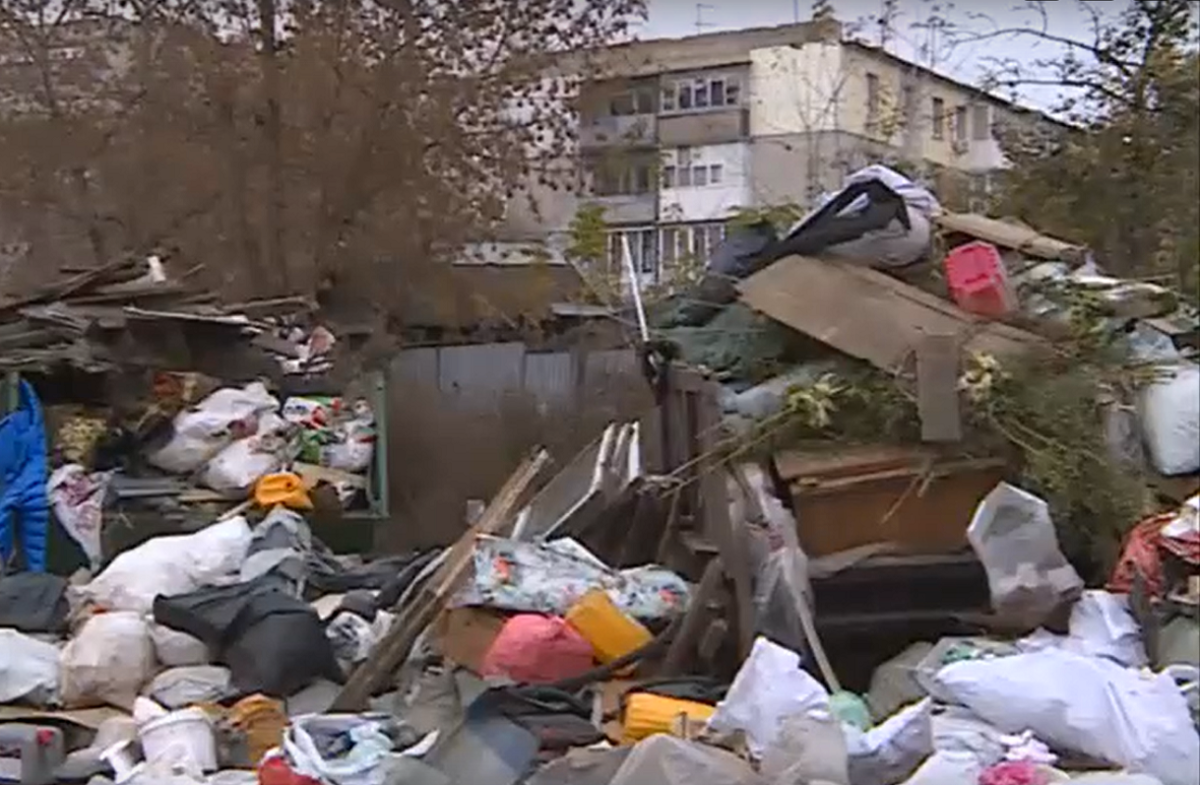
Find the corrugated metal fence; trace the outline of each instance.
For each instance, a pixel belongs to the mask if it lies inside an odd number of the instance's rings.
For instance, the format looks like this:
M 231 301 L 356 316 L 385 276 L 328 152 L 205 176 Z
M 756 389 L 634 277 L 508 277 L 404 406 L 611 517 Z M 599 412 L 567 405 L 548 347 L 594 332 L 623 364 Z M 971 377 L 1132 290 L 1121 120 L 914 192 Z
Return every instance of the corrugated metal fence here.
M 651 404 L 649 388 L 641 378 L 634 350 L 605 351 L 531 352 L 521 343 L 406 349 L 394 359 L 389 380 L 389 446 L 393 523 L 380 545 L 390 550 L 448 544 L 463 530 L 466 500 L 489 498 L 534 445 L 546 446 L 557 461 L 567 461 L 597 436 L 609 422 L 631 418 Z
M 446 405 L 483 412 L 494 411 L 506 397 L 522 392 L 540 407 L 556 409 L 576 406 L 612 387 L 627 384 L 638 375 L 637 357 L 633 349 L 567 352 L 530 352 L 522 342 L 405 349 L 393 361 L 390 384 L 393 389 L 414 386 L 440 393 Z

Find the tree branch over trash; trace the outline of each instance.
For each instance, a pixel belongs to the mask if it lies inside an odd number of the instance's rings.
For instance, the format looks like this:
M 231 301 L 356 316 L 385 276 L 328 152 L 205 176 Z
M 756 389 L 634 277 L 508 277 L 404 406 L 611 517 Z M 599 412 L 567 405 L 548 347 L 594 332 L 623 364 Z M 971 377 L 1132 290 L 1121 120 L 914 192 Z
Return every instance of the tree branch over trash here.
M 1050 34 L 1044 26 L 978 33 L 958 32 L 959 41 L 975 43 L 1009 37 L 1031 38 L 1057 47 L 1058 53 L 1021 66 L 1011 61 L 994 61 L 987 86 L 1018 90 L 1030 86 L 1055 86 L 1063 89 L 1058 111 L 1073 127 L 1056 129 L 1005 128 L 1001 142 L 1013 166 L 1004 177 L 997 211 L 1035 222 L 1045 230 L 1089 244 L 1115 273 L 1171 280 L 1194 299 L 1198 291 L 1197 259 L 1200 248 L 1200 210 L 1195 199 L 1200 139 L 1200 65 L 1195 3 L 1179 0 L 1131 3 L 1118 13 L 1105 15 L 1086 2 L 1077 4 L 1091 14 L 1093 35 L 1088 41 Z

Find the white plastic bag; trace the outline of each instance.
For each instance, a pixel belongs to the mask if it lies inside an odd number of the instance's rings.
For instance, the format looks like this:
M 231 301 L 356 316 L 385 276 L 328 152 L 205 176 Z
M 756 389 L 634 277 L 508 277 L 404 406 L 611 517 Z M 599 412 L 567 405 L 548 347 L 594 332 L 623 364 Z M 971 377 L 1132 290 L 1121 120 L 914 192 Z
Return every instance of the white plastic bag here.
M 1156 469 L 1166 476 L 1184 475 L 1200 470 L 1200 366 L 1188 363 L 1177 366 L 1170 377 L 1153 382 L 1142 391 L 1139 409 L 1143 432 L 1149 454 Z
M 967 531 L 968 539 L 986 570 L 993 607 L 998 615 L 1031 628 L 1038 626 L 1060 605 L 1082 590 L 1083 581 L 1060 551 L 1056 533 L 1046 503 L 1039 497 L 1002 482 L 985 497 L 976 510 Z
M 225 667 L 203 665 L 201 666 L 179 667 L 166 670 L 156 676 L 145 689 L 145 693 L 162 706 L 168 709 L 182 709 L 197 703 L 210 702 L 218 702 L 229 695 L 231 691 L 231 672 Z
M 914 773 L 924 760 L 933 753 L 932 701 L 928 698 L 903 709 L 879 725 L 864 732 L 843 723 L 848 757 L 848 768 L 851 785 L 891 785 L 902 781 Z
M 973 754 L 963 751 L 943 751 L 939 750 L 925 760 L 909 779 L 905 780 L 904 785 L 975 785 L 985 768 Z
M 748 749 L 755 758 L 761 758 L 766 748 L 776 741 L 781 721 L 786 717 L 805 714 L 813 710 L 829 710 L 829 694 L 823 685 L 801 668 L 799 655 L 760 636 L 755 642 L 750 654 L 739 670 L 724 700 L 720 702 L 707 726 L 720 733 L 729 733 L 739 730 L 746 732 Z
M 60 663 L 60 686 L 63 705 L 69 708 L 83 708 L 106 703 L 128 710 L 138 696 L 143 685 L 154 673 L 154 649 L 147 624 L 138 614 L 127 612 L 100 613 L 90 617 L 62 652 Z
M 957 662 L 942 668 L 937 678 L 949 695 L 1004 732 L 1017 733 L 1028 730 L 1057 750 L 1080 752 L 1138 772 L 1155 775 L 1166 785 L 1197 785 L 1200 781 L 1200 737 L 1192 723 L 1185 699 L 1170 675 L 1146 676 L 1101 658 L 1084 656 L 1055 647 L 1003 658 Z
M 289 766 L 296 774 L 334 785 L 383 785 L 386 775 L 385 764 L 393 744 L 378 721 L 354 715 L 321 715 L 309 715 L 293 719 L 284 735 L 283 748 Z M 347 754 L 337 759 L 325 759 L 311 733 L 318 731 L 322 733 L 346 733 L 354 745 Z
M 266 412 L 259 418 L 257 432 L 252 436 L 237 440 L 220 451 L 206 466 L 202 478 L 203 485 L 219 491 L 238 491 L 248 489 L 261 477 L 279 470 L 286 460 L 287 442 L 282 435 L 288 426 L 288 422 L 273 412 Z
M 188 634 L 157 623 L 151 623 L 150 632 L 155 648 L 156 657 L 159 662 L 169 668 L 203 665 L 209 664 L 209 652 L 204 642 Z
M 101 531 L 103 519 L 103 502 L 112 476 L 111 472 L 89 473 L 81 464 L 66 464 L 53 471 L 47 482 L 47 494 L 52 504 L 56 520 L 80 546 L 89 561 L 91 569 L 97 570 L 102 562 Z
M 244 517 L 236 516 L 192 534 L 155 537 L 136 547 L 117 556 L 101 574 L 81 589 L 82 596 L 109 610 L 133 611 L 145 614 L 151 612 L 154 598 L 159 594 L 169 596 L 188 593 L 236 572 L 245 558 L 251 539 L 251 532 Z
M 774 785 L 808 785 L 814 781 L 834 785 L 850 785 L 845 735 L 839 722 L 828 712 L 814 711 L 809 713 L 785 718 L 780 724 L 780 730 L 774 743 L 765 750 L 759 772 Z
M 192 409 L 182 412 L 175 417 L 173 424 L 174 433 L 169 443 L 146 457 L 151 464 L 165 471 L 180 474 L 192 472 L 212 458 L 241 432 L 247 435 L 256 432 L 259 414 L 279 409 L 279 402 L 270 395 L 263 383 L 255 382 L 241 388 L 223 388 L 211 394 Z
M 52 644 L 33 638 L 13 629 L 0 629 L 0 705 L 20 700 L 38 706 L 46 706 L 54 703 L 58 694 L 59 649 Z
M 1147 655 L 1143 642 L 1140 628 L 1129 610 L 1127 597 L 1100 590 L 1085 591 L 1072 610 L 1067 647 L 1080 654 L 1106 658 L 1128 667 L 1141 667 L 1147 665 Z

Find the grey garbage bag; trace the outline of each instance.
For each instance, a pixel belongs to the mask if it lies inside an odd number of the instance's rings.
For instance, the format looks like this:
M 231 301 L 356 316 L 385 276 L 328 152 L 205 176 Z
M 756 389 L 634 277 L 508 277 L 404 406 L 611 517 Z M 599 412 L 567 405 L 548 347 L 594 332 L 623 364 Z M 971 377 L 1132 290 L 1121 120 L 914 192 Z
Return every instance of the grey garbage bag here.
M 654 735 L 640 742 L 635 746 L 609 785 L 769 785 L 769 781 L 755 773 L 745 761 L 726 751 L 667 735 Z

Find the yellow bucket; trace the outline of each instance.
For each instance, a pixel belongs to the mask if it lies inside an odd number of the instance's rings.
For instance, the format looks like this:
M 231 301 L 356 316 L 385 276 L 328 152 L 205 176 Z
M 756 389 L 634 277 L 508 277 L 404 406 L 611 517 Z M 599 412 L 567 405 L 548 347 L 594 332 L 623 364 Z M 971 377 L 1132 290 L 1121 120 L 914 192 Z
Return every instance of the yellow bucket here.
M 715 707 L 707 704 L 643 692 L 629 694 L 625 701 L 622 734 L 622 744 L 632 744 L 652 735 L 661 733 L 670 734 L 677 718 L 682 714 L 692 721 L 707 721 L 715 712 Z
M 614 604 L 607 593 L 600 589 L 592 589 L 575 602 L 566 615 L 566 621 L 591 644 L 599 661 L 604 664 L 614 661 L 650 643 L 653 636 L 641 623 L 627 615 Z

